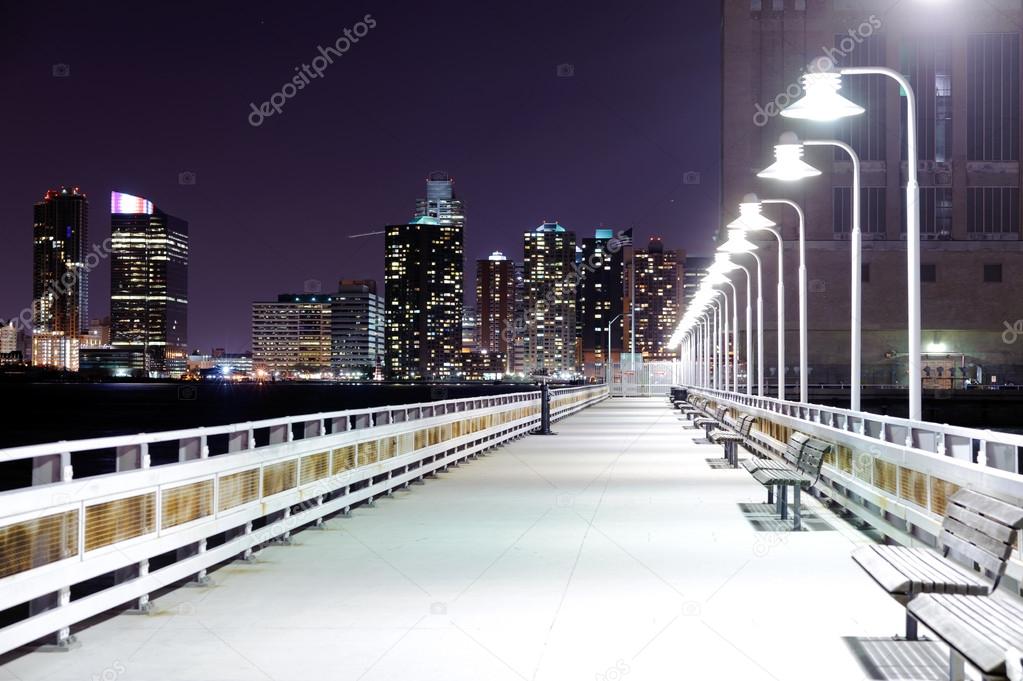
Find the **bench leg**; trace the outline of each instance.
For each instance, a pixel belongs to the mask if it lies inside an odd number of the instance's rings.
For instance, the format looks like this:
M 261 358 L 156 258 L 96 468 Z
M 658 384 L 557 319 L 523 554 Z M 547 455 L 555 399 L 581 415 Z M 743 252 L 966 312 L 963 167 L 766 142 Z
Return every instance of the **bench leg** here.
M 779 511 L 780 519 L 785 520 L 788 518 L 788 491 L 786 485 L 778 485 L 779 503 Z
M 767 489 L 767 501 L 768 505 L 774 504 L 774 486 L 768 484 Z
M 794 531 L 801 531 L 801 485 L 794 485 L 793 500 L 793 515 L 794 519 L 793 526 Z
M 918 621 L 906 610 L 906 631 L 905 640 L 910 641 L 914 641 L 918 640 Z
M 950 653 L 949 670 L 949 681 L 966 681 L 965 668 L 965 662 L 963 657 L 955 651 L 951 649 Z

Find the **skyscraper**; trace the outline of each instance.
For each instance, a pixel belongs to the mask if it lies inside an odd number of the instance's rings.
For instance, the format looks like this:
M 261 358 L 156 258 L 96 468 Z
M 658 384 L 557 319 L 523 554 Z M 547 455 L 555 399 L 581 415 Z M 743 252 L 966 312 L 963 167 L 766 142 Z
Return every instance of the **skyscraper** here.
M 41 332 L 61 333 L 68 338 L 75 338 L 88 329 L 88 270 L 85 265 L 88 249 L 88 204 L 86 196 L 77 187 L 48 190 L 43 199 L 34 205 L 33 246 L 33 309 L 34 329 Z
M 512 370 L 516 292 L 515 263 L 509 260 L 499 251 L 495 251 L 490 257 L 477 261 L 476 278 L 476 295 L 478 315 L 479 342 L 480 348 L 489 352 L 505 353 L 508 359 L 507 372 Z
M 312 374 L 317 375 L 332 371 L 334 299 L 332 295 L 316 294 L 280 294 L 276 301 L 254 302 L 252 308 L 252 337 L 253 365 L 256 370 L 287 377 L 300 374 Z
M 636 352 L 643 355 L 644 360 L 672 360 L 676 354 L 666 346 L 680 319 L 683 300 L 683 274 L 684 252 L 675 250 L 665 250 L 660 238 L 652 237 L 645 249 L 635 250 L 636 276 L 635 289 L 636 311 Z
M 556 222 L 545 222 L 534 230 L 524 233 L 525 346 L 525 369 L 527 373 L 542 372 L 551 373 L 576 371 L 575 339 L 576 335 L 576 287 L 577 277 L 575 273 L 576 236 Z
M 699 290 L 703 278 L 707 276 L 707 271 L 714 262 L 714 257 L 698 256 L 687 256 L 684 261 L 683 270 L 683 295 L 682 314 L 684 314 L 690 302 Z
M 382 363 L 385 352 L 384 332 L 385 328 L 385 305 L 383 297 L 377 294 L 376 282 L 372 280 L 340 280 L 337 293 L 333 298 L 332 335 L 332 365 L 336 374 L 356 374 L 360 377 L 371 378 L 378 361 Z
M 443 225 L 453 225 L 464 231 L 465 225 L 464 203 L 455 197 L 453 185 L 454 181 L 445 171 L 434 171 L 427 177 L 426 197 L 417 200 L 415 216 L 437 218 Z
M 611 229 L 596 229 L 595 236 L 582 239 L 582 261 L 580 265 L 579 303 L 580 339 L 584 374 L 588 377 L 604 377 L 606 372 L 609 324 L 612 360 L 622 351 L 624 334 L 622 329 L 627 322 L 624 318 L 617 319 L 612 326 L 611 321 L 622 315 L 624 308 L 624 294 L 625 276 L 622 244 Z
M 387 308 L 386 335 L 387 370 L 392 378 L 407 380 L 445 380 L 458 377 L 462 342 L 463 277 L 463 219 L 444 221 L 440 218 L 422 214 L 406 224 L 385 227 L 385 295 Z
M 119 192 L 111 192 L 111 228 L 112 250 L 111 275 L 111 344 L 116 347 L 143 351 L 149 363 L 148 372 L 163 373 L 168 372 L 168 359 L 179 360 L 187 356 L 188 262 L 188 222 L 158 210 L 149 200 Z

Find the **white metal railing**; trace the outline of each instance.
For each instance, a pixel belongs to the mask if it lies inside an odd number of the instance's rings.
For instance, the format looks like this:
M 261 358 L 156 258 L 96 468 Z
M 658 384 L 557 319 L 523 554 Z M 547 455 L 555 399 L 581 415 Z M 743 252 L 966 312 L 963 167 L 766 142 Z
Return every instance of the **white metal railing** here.
M 822 473 L 825 494 L 860 518 L 904 544 L 931 543 L 939 533 L 947 499 L 958 489 L 965 486 L 1023 507 L 1023 477 L 1019 470 L 1019 454 L 1023 445 L 1023 436 L 905 419 L 821 405 L 794 402 L 697 387 L 688 392 L 762 418 L 755 436 L 779 446 L 794 429 L 836 444 L 836 452 L 826 460 Z M 1023 555 L 1018 547 L 1007 574 L 1018 583 L 1023 582 Z
M 204 580 L 207 568 L 235 557 L 250 557 L 254 549 L 273 540 L 288 540 L 292 531 L 401 487 L 536 428 L 540 421 L 541 392 L 520 393 L 297 416 L 224 426 L 53 443 L 0 450 L 0 462 L 31 459 L 35 469 L 53 469 L 53 482 L 0 493 L 0 611 L 30 603 L 30 616 L 0 629 L 0 654 L 52 634 L 58 643 L 69 642 L 69 626 L 127 602 L 147 609 L 149 593 L 187 579 Z M 606 386 L 551 389 L 551 419 L 557 420 L 608 397 Z M 70 455 L 114 450 L 118 471 L 75 480 Z M 113 574 L 113 585 L 72 601 L 70 586 L 92 578 Z M 148 450 L 155 444 L 177 446 L 179 462 L 152 467 Z M 208 437 L 227 436 L 227 450 L 210 453 Z M 175 552 L 173 562 L 150 571 L 150 559 Z M 268 444 L 255 446 L 260 429 Z

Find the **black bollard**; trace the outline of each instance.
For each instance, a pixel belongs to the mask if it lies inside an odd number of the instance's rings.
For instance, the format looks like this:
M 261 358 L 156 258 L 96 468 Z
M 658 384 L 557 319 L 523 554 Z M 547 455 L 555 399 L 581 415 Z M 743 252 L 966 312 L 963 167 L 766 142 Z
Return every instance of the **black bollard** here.
M 555 435 L 550 426 L 550 392 L 548 384 L 545 381 L 541 386 L 541 423 L 539 429 L 533 433 L 539 435 Z

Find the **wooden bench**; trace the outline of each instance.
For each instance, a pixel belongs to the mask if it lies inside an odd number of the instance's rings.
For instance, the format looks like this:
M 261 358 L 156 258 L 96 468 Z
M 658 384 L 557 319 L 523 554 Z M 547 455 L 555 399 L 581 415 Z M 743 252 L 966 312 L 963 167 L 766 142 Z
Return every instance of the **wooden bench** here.
M 802 445 L 794 467 L 786 460 L 781 467 L 770 465 L 756 469 L 752 473 L 755 480 L 768 488 L 768 503 L 771 503 L 771 490 L 776 488 L 778 493 L 777 503 L 781 520 L 787 519 L 788 497 L 787 488 L 793 487 L 793 531 L 801 530 L 801 493 L 803 489 L 810 489 L 817 483 L 825 456 L 831 451 L 833 445 L 811 437 Z
M 1003 575 L 1012 552 L 1015 532 L 1023 527 L 1023 510 L 987 495 L 961 488 L 949 499 L 939 539 L 940 552 L 930 549 L 880 545 L 865 546 L 852 552 L 852 558 L 897 601 L 905 605 L 921 593 L 934 593 L 972 595 L 987 595 L 996 589 Z M 917 622 L 907 610 L 906 638 L 912 640 L 917 637 Z M 991 582 L 975 569 L 975 565 L 992 575 Z
M 1021 654 L 1023 647 L 1023 606 L 1003 595 L 996 597 L 972 595 L 928 593 L 913 599 L 906 608 L 909 615 L 923 624 L 950 648 L 949 680 L 962 681 L 965 677 L 964 661 L 979 670 L 985 679 L 1008 679 L 1015 681 L 1023 677 Z
M 723 423 L 728 409 L 726 405 L 719 405 L 715 410 L 713 415 L 697 417 L 694 421 L 695 427 L 704 427 L 706 441 L 710 443 L 710 433 L 713 428 Z
M 711 432 L 709 438 L 713 442 L 724 446 L 725 458 L 733 468 L 738 468 L 738 444 L 748 441 L 753 426 L 756 421 L 756 417 L 750 414 L 742 414 L 736 422 L 724 421 L 725 428 Z
M 679 404 L 679 408 L 688 421 L 703 413 L 703 409 L 707 402 L 705 399 L 694 396 L 690 396 L 688 401 Z
M 785 446 L 779 453 L 762 444 L 751 440 L 747 445 L 756 458 L 745 460 L 742 465 L 751 474 L 761 468 L 789 469 L 796 467 L 804 446 L 811 438 L 802 432 L 793 432 Z

